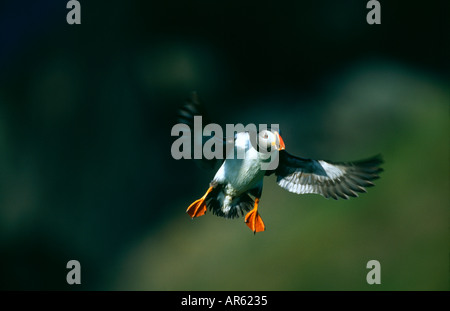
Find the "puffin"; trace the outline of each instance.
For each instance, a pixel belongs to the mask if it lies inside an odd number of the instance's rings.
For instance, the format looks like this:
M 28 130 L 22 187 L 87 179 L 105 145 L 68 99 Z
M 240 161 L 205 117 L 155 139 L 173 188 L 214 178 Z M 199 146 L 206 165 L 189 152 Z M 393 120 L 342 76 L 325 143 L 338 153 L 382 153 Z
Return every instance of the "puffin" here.
M 363 160 L 348 162 L 337 162 L 304 158 L 288 153 L 279 129 L 273 129 L 269 127 L 258 132 L 258 145 L 251 142 L 251 133 L 245 131 L 236 133 L 233 137 L 220 139 L 226 155 L 223 159 L 201 159 L 199 163 L 201 167 L 218 168 L 205 194 L 188 206 L 186 212 L 192 219 L 205 215 L 208 209 L 218 216 L 232 219 L 244 216 L 244 222 L 253 233 L 265 231 L 266 227 L 262 219 L 258 209 L 263 188 L 264 177 L 274 175 L 279 186 L 287 191 L 298 194 L 318 194 L 326 198 L 340 199 L 348 199 L 352 197 L 358 197 L 360 193 L 367 192 L 366 188 L 374 186 L 373 181 L 379 178 L 379 173 L 384 170 L 379 166 L 383 163 L 383 157 L 379 154 Z M 194 116 L 200 116 L 209 124 L 209 117 L 196 92 L 192 92 L 191 96 L 178 111 L 178 122 L 193 128 L 194 122 Z M 267 165 L 268 159 L 278 159 L 278 164 L 275 169 Z M 217 139 L 217 136 L 202 136 L 201 145 L 210 139 Z M 230 156 L 230 152 L 244 154 L 244 157 Z M 226 148 L 226 144 L 234 144 L 233 148 Z

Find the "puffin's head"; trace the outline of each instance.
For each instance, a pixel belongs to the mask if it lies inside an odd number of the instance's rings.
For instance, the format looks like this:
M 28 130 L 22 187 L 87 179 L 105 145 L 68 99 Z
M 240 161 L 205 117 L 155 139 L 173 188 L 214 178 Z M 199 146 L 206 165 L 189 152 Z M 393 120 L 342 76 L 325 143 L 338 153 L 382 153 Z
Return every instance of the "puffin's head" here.
M 258 146 L 260 151 L 262 151 L 270 153 L 274 151 L 280 151 L 285 149 L 285 145 L 283 140 L 278 131 L 272 130 L 261 130 L 258 135 Z

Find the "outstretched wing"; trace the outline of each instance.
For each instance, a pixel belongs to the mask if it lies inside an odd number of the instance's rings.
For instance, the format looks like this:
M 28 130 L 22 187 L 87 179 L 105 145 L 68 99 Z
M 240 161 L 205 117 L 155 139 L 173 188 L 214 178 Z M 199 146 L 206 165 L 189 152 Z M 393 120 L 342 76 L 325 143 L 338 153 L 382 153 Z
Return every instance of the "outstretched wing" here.
M 191 159 L 195 159 L 193 153 L 196 148 L 202 148 L 198 150 L 203 150 L 204 143 L 210 139 L 214 139 L 218 140 L 218 144 L 223 150 L 223 154 L 225 154 L 226 143 L 227 143 L 223 137 L 218 137 L 214 135 L 208 136 L 202 136 L 203 129 L 202 127 L 201 132 L 197 133 L 194 132 L 194 116 L 202 116 L 202 126 L 206 126 L 206 125 L 211 123 L 210 119 L 207 113 L 196 92 L 192 92 L 191 96 L 178 111 L 178 122 L 188 125 L 191 130 L 192 136 L 191 147 L 192 145 L 191 152 L 192 152 Z M 223 163 L 223 159 L 207 159 L 202 156 L 202 158 L 196 161 L 198 165 L 204 168 L 216 168 Z M 199 135 L 200 137 L 196 140 L 194 139 L 194 135 Z M 200 142 L 201 146 L 195 146 L 196 142 Z
M 291 192 L 299 194 L 305 194 L 310 193 L 315 194 L 319 194 L 327 198 L 331 197 L 337 200 L 340 197 L 346 199 L 350 197 L 357 197 L 359 192 L 366 192 L 366 187 L 374 186 L 372 181 L 380 177 L 377 175 L 384 170 L 380 166 L 383 162 L 380 154 L 369 159 L 354 162 L 342 163 L 319 160 L 305 159 L 291 155 L 284 151 L 280 151 L 280 160 L 278 168 L 275 170 L 278 185 Z

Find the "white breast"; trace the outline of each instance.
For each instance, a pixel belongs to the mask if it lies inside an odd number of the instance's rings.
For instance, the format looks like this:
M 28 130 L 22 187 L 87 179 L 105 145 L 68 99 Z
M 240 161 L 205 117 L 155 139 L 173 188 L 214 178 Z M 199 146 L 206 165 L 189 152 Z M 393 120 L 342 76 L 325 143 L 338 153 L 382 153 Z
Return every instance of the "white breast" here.
M 244 192 L 256 186 L 264 176 L 265 172 L 261 170 L 261 164 L 258 156 L 258 152 L 253 148 L 249 142 L 248 133 L 238 133 L 236 139 L 235 143 L 234 158 L 228 156 L 213 179 L 219 182 L 228 184 L 229 194 L 235 196 Z M 236 157 L 241 151 L 244 155 L 244 159 L 239 159 Z

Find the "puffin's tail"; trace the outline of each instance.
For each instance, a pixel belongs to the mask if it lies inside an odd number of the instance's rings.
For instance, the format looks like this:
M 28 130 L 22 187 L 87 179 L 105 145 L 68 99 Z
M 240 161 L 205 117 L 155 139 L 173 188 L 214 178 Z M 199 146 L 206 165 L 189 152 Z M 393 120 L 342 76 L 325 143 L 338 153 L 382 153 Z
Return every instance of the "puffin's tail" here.
M 247 194 L 249 193 L 244 193 L 230 200 L 226 198 L 224 191 L 224 186 L 220 184 L 210 185 L 214 188 L 208 195 L 205 200 L 207 206 L 212 213 L 218 216 L 228 218 L 237 218 L 244 215 L 244 213 L 250 211 L 253 207 L 255 203 L 253 199 Z

